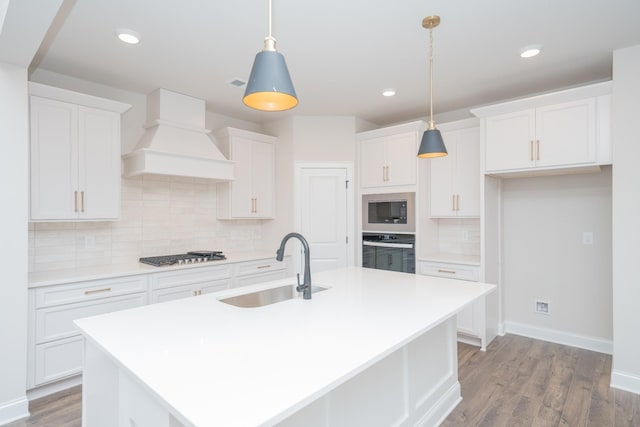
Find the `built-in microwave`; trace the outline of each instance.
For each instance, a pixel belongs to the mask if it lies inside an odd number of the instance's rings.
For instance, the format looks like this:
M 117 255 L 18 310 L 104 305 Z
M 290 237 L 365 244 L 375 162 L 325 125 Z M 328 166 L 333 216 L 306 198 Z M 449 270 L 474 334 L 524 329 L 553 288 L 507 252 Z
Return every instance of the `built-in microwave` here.
M 386 194 L 368 194 L 362 196 L 362 229 L 368 231 L 412 232 L 415 232 L 415 193 L 390 193 Z

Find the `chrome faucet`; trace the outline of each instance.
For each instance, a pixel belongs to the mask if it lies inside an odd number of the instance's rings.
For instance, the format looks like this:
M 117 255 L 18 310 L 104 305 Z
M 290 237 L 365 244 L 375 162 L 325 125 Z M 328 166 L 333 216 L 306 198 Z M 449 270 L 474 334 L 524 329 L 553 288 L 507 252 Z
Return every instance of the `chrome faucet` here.
M 310 257 L 309 252 L 310 252 L 308 243 L 302 235 L 298 233 L 293 232 L 286 235 L 282 240 L 279 248 L 276 253 L 276 257 L 277 261 L 282 261 L 284 256 L 284 250 L 286 243 L 290 238 L 295 237 L 302 243 L 304 250 L 304 259 L 305 263 L 303 283 L 302 286 L 299 282 L 299 274 L 298 277 L 298 284 L 296 290 L 299 292 L 303 291 L 303 299 L 311 299 L 312 295 L 310 271 Z

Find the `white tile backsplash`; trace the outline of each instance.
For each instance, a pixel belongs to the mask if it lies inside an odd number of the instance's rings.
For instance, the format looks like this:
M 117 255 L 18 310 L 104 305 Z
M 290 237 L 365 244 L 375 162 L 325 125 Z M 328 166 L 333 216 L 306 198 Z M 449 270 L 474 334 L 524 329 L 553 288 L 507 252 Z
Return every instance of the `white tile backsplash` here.
M 438 251 L 442 253 L 446 253 L 463 255 L 480 256 L 480 221 L 476 218 L 470 218 L 466 219 L 442 219 L 438 220 Z
M 30 223 L 29 228 L 29 270 L 33 272 L 137 262 L 140 257 L 184 252 L 191 250 L 253 251 L 260 247 L 263 220 L 232 221 L 217 221 L 216 216 L 216 184 L 210 180 L 190 178 L 150 175 L 122 180 L 121 201 L 121 220 L 112 222 L 94 222 Z

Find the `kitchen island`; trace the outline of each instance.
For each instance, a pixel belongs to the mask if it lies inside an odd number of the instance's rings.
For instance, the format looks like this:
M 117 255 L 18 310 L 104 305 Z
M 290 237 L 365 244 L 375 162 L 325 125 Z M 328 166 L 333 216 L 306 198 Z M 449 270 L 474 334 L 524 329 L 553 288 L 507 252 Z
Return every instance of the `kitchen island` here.
M 311 300 L 296 298 L 257 308 L 241 308 L 218 301 L 229 296 L 290 284 L 292 280 L 284 280 L 76 320 L 84 336 L 83 403 L 83 425 L 87 427 L 101 426 L 270 426 L 437 425 L 461 399 L 457 371 L 455 313 L 495 289 L 493 285 L 354 267 L 313 274 L 313 284 L 329 288 L 314 294 Z

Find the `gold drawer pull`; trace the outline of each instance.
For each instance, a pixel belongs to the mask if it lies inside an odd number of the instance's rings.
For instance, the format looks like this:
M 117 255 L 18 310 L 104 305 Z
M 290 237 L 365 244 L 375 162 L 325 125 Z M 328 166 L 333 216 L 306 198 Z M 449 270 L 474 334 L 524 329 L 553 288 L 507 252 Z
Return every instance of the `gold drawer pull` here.
M 456 271 L 450 270 L 438 269 L 439 274 L 440 273 L 455 274 L 456 274 Z
M 83 191 L 81 191 L 81 212 L 85 212 L 85 192 Z
M 530 161 L 533 161 L 534 159 L 533 150 L 534 152 L 534 142 L 532 139 L 530 142 Z
M 78 212 L 78 191 L 74 191 L 74 212 Z
M 86 295 L 92 294 L 105 292 L 109 292 L 112 290 L 109 286 L 109 288 L 98 289 L 92 290 L 88 290 L 83 293 Z
M 258 269 L 262 269 L 269 268 L 272 266 L 270 265 L 263 265 L 255 267 Z

